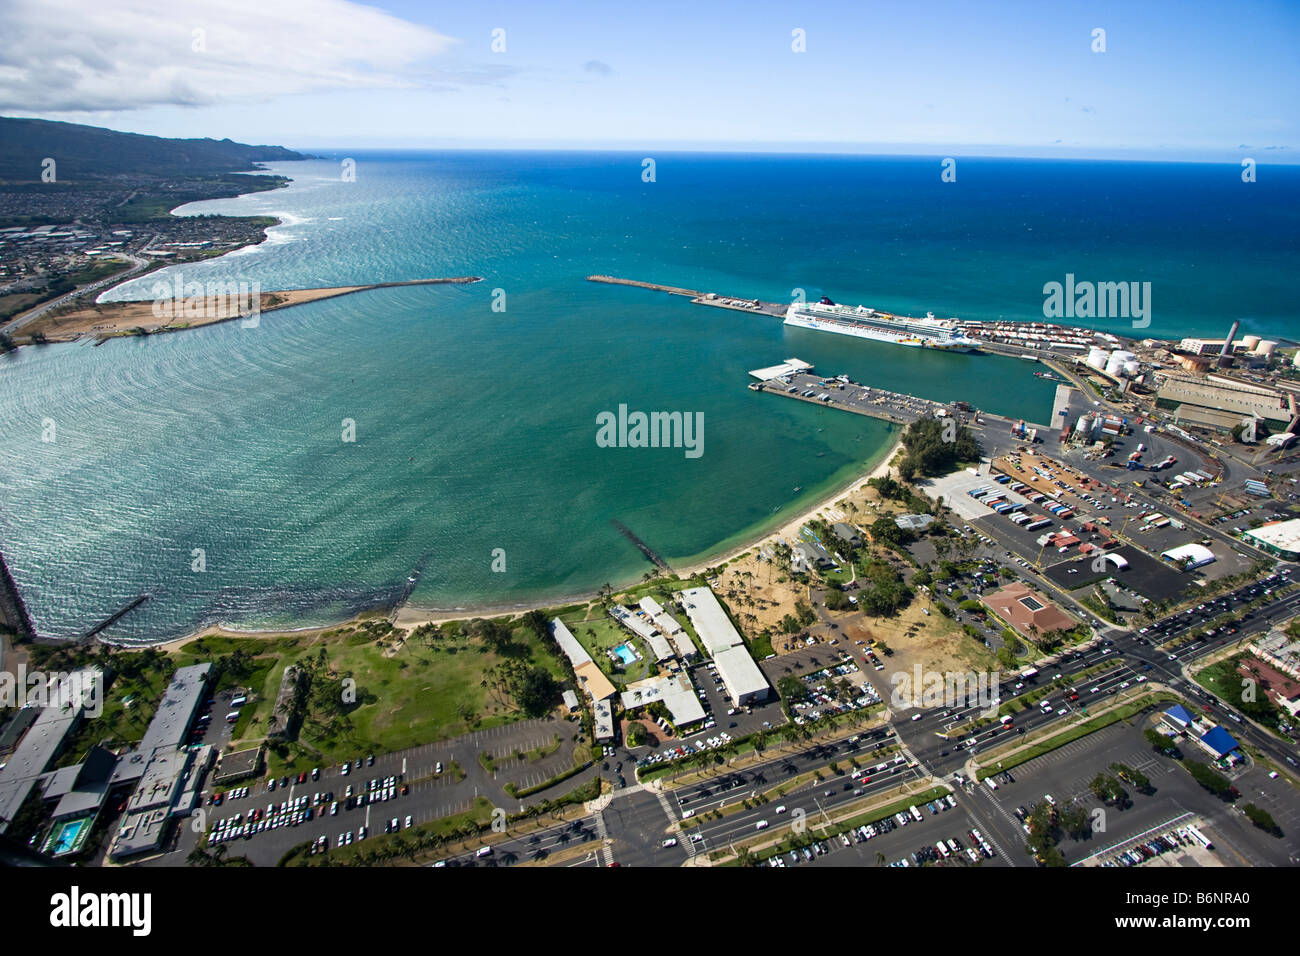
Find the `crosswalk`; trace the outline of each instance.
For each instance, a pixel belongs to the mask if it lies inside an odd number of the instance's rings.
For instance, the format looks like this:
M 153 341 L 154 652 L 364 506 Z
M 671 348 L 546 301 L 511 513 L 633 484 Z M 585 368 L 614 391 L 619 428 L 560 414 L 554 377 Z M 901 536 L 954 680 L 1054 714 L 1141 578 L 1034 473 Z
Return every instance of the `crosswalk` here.
M 609 867 L 614 861 L 612 849 L 610 843 L 608 831 L 602 811 L 596 811 L 593 816 L 593 821 L 600 843 L 597 853 L 603 867 Z
M 664 792 L 656 790 L 655 795 L 662 809 L 672 825 L 678 823 L 678 818 L 674 812 L 673 806 Z M 689 834 L 679 830 L 679 843 L 685 850 L 690 860 L 696 856 L 696 846 L 689 838 Z

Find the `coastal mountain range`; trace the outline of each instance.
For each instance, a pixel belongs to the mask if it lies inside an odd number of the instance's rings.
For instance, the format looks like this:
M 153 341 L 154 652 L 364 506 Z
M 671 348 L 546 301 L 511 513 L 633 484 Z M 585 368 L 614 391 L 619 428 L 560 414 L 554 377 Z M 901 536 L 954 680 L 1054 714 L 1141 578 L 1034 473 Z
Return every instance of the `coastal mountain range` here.
M 60 181 L 102 180 L 124 175 L 166 178 L 244 171 L 255 168 L 257 163 L 302 160 L 312 157 L 280 146 L 242 144 L 228 139 L 175 139 L 117 131 L 85 125 L 35 119 L 0 117 L 0 180 L 15 182 L 40 181 L 43 161 L 48 157 L 55 160 Z

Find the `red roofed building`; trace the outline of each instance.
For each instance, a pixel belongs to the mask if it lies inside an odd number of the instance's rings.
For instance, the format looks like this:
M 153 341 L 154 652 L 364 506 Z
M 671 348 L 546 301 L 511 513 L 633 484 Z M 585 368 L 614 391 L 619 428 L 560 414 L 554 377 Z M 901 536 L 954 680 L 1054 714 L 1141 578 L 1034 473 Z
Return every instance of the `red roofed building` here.
M 1294 717 L 1300 714 L 1300 681 L 1282 672 L 1268 663 L 1253 655 L 1247 655 L 1238 665 L 1237 670 L 1244 678 L 1257 682 L 1259 689 L 1266 693 L 1276 704 L 1284 709 Z
M 987 608 L 1025 637 L 1041 637 L 1052 631 L 1072 629 L 1076 624 L 1076 620 L 1053 603 L 1046 597 L 1020 582 L 1015 582 L 984 598 L 983 602 Z

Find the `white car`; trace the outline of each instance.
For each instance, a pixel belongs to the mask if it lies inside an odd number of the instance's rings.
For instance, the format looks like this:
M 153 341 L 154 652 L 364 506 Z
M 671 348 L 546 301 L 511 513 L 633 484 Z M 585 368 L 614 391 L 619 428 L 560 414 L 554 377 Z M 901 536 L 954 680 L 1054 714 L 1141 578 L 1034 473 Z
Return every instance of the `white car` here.
M 779 815 L 787 812 L 787 807 L 784 805 L 780 805 L 775 808 L 775 813 Z
M 671 838 L 664 840 L 662 844 L 663 848 L 668 848 L 675 847 L 678 841 L 674 838 Z
M 761 830 L 766 829 L 769 825 L 767 820 L 761 820 L 756 823 L 756 830 Z

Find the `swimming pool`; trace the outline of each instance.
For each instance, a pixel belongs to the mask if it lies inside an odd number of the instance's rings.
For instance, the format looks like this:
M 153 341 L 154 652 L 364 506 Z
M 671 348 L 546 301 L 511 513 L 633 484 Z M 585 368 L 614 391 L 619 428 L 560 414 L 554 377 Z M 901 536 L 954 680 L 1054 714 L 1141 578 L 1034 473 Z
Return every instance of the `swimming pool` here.
M 80 843 L 84 841 L 84 836 L 92 820 L 84 818 L 58 825 L 60 826 L 52 836 L 47 851 L 54 855 L 60 855 L 79 848 Z
M 614 648 L 613 652 L 620 660 L 625 665 L 630 665 L 636 662 L 637 656 L 635 652 L 628 644 L 624 643 Z

